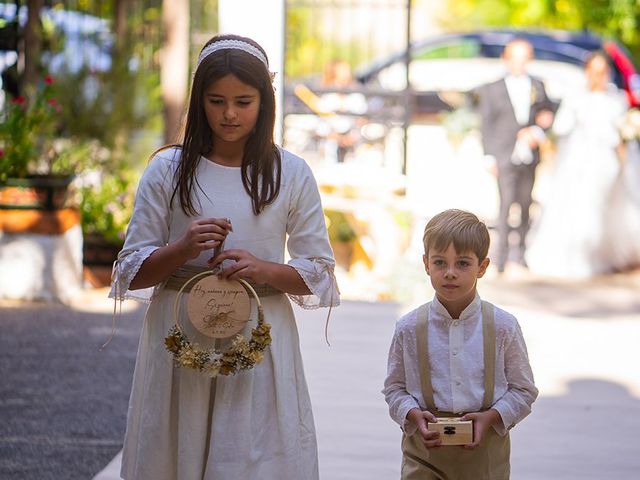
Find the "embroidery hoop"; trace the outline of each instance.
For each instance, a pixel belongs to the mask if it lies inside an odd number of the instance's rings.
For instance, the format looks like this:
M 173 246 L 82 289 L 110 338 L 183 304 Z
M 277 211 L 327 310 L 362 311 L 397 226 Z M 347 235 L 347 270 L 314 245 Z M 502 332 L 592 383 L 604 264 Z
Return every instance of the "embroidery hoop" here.
M 230 347 L 222 350 L 216 348 L 204 349 L 189 340 L 180 323 L 180 309 L 182 297 L 187 286 L 204 277 L 213 275 L 216 273 L 212 270 L 198 273 L 186 281 L 179 290 L 174 303 L 174 324 L 170 329 L 165 339 L 165 347 L 173 355 L 176 366 L 188 367 L 206 373 L 212 377 L 220 375 L 232 375 L 241 370 L 248 370 L 263 360 L 263 352 L 271 343 L 270 324 L 266 323 L 264 317 L 264 311 L 258 295 L 249 283 L 241 279 L 235 280 L 249 291 L 256 301 L 258 314 L 257 325 L 251 332 L 251 337 L 248 342 L 241 333 L 235 335 Z

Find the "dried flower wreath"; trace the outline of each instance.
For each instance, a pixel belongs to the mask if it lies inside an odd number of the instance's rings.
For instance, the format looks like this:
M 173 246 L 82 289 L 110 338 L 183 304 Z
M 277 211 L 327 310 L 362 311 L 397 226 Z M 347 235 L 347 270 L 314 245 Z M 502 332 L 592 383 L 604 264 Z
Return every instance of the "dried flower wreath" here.
M 271 344 L 270 325 L 264 321 L 264 312 L 259 298 L 254 289 L 245 280 L 238 280 L 253 296 L 257 303 L 258 315 L 257 326 L 251 330 L 251 337 L 248 341 L 241 334 L 237 334 L 228 348 L 223 350 L 214 348 L 204 349 L 196 343 L 192 343 L 184 332 L 179 322 L 180 301 L 186 286 L 201 277 L 213 274 L 213 272 L 209 271 L 196 274 L 182 286 L 176 298 L 174 306 L 174 323 L 165 339 L 165 347 L 174 357 L 175 365 L 194 369 L 213 377 L 220 375 L 233 375 L 239 371 L 251 369 L 263 360 L 264 356 L 263 352 Z

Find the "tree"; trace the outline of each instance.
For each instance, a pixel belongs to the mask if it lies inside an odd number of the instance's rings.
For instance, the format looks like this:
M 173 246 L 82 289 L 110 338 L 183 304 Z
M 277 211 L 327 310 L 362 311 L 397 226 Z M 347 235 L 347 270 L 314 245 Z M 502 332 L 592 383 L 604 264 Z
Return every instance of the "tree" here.
M 441 22 L 446 27 L 457 30 L 475 28 L 479 26 L 488 26 L 543 27 L 579 30 L 587 29 L 600 34 L 617 38 L 629 48 L 637 61 L 640 60 L 640 0 L 616 0 L 612 1 L 600 0 L 446 0 Z
M 21 90 L 28 89 L 34 86 L 37 81 L 39 74 L 39 66 L 43 40 L 42 25 L 40 18 L 40 14 L 45 0 L 27 0 L 28 14 L 24 32 L 24 70 L 21 79 Z
M 160 67 L 161 85 L 164 108 L 164 135 L 165 143 L 173 143 L 177 139 L 187 96 L 189 73 L 189 0 L 164 0 L 162 16 L 164 29 L 164 40 L 162 50 L 162 59 Z

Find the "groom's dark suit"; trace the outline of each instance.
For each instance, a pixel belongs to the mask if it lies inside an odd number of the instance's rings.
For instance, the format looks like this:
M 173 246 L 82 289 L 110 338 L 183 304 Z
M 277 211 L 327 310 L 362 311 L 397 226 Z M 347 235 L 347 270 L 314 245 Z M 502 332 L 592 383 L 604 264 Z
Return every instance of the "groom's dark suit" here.
M 529 102 L 529 110 L 528 121 L 523 124 L 518 122 L 507 88 L 505 78 L 480 87 L 476 92 L 481 124 L 482 141 L 485 154 L 494 156 L 497 164 L 497 176 L 500 200 L 498 223 L 497 268 L 502 272 L 509 256 L 509 211 L 514 202 L 520 206 L 520 223 L 517 228 L 519 235 L 519 261 L 523 258 L 526 234 L 529 228 L 529 209 L 531 205 L 536 166 L 539 162 L 539 148 L 531 150 L 532 157 L 529 163 L 515 164 L 512 159 L 518 131 L 524 127 L 535 125 L 536 114 L 542 110 L 551 110 L 552 104 L 547 96 L 543 83 L 539 79 L 531 78 L 531 86 L 528 99 L 520 99 Z

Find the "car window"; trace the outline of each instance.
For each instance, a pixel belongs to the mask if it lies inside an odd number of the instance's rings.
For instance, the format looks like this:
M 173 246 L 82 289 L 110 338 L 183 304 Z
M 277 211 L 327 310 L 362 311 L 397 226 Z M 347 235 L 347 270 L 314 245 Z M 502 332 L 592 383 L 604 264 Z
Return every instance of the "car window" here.
M 476 40 L 470 39 L 463 39 L 453 43 L 449 43 L 436 46 L 431 46 L 414 53 L 412 57 L 415 60 L 443 59 L 446 58 L 474 58 L 479 56 L 480 48 L 479 44 Z

